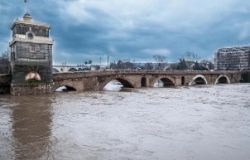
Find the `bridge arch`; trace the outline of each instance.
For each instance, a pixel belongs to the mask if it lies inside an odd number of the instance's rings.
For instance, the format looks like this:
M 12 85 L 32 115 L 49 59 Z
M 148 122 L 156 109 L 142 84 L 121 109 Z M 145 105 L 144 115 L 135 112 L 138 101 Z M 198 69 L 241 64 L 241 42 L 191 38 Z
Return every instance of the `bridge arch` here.
M 231 83 L 229 77 L 226 75 L 222 75 L 218 76 L 215 82 L 215 84 L 230 84 Z
M 193 85 L 207 85 L 208 83 L 207 78 L 206 80 L 205 76 L 201 75 L 195 75 L 197 76 L 193 77 L 189 84 L 190 86 Z
M 142 77 L 141 80 L 141 87 L 147 87 L 147 81 L 146 77 Z
M 67 85 L 62 84 L 62 85 L 55 87 L 54 91 L 57 92 L 69 92 L 76 91 L 78 90 L 74 87 L 70 85 L 65 84 Z
M 35 72 L 29 72 L 25 77 L 25 81 L 29 81 L 33 80 L 37 81 L 41 81 L 41 77 L 39 73 Z
M 71 68 L 67 71 L 72 72 L 76 72 L 79 71 L 75 68 Z
M 106 85 L 112 81 L 115 80 L 121 83 L 123 86 L 122 88 L 135 88 L 132 83 L 128 80 L 127 79 L 118 77 L 119 78 L 110 78 L 106 79 L 103 83 L 100 83 L 99 88 L 99 90 L 103 90 Z
M 52 73 L 59 73 L 60 71 L 56 68 L 52 68 Z
M 153 85 L 154 87 L 156 83 L 160 81 L 162 81 L 163 85 L 162 87 L 174 87 L 175 86 L 175 82 L 173 78 L 169 77 L 161 77 L 156 79 L 155 79 L 153 83 Z
M 185 85 L 185 77 L 183 75 L 181 78 L 181 85 Z

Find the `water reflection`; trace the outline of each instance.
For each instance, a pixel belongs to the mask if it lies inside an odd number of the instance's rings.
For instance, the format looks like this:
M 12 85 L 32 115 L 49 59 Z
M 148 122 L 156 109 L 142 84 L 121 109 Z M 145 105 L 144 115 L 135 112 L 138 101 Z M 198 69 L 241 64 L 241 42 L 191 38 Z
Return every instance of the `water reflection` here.
M 30 160 L 43 159 L 47 159 L 51 156 L 49 152 L 50 148 L 51 123 L 51 107 L 52 99 L 47 97 L 11 97 L 11 101 L 17 105 L 13 108 L 12 119 L 13 123 L 12 128 L 12 132 L 14 141 L 15 159 L 18 160 Z

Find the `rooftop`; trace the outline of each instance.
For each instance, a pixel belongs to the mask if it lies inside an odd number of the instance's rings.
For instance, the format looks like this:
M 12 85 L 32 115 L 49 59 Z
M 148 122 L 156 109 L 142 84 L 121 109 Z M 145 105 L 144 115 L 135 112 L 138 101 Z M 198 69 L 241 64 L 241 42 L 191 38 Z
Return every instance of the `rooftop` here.
M 19 17 L 12 25 L 11 28 L 12 29 L 14 28 L 16 24 L 25 24 L 30 25 L 43 27 L 50 28 L 50 26 L 44 23 L 41 23 L 33 20 L 31 15 L 28 13 L 28 12 L 24 14 L 23 18 L 20 19 Z

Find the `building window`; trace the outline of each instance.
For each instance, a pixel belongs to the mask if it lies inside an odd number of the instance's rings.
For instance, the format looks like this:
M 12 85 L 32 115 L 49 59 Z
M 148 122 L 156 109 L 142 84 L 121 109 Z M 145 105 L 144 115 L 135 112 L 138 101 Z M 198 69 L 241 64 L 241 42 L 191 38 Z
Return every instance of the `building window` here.
M 35 36 L 31 33 L 29 33 L 27 34 L 28 38 L 29 39 L 33 39 L 34 37 Z
M 30 46 L 30 52 L 35 52 L 36 47 L 34 46 L 36 45 L 32 44 Z

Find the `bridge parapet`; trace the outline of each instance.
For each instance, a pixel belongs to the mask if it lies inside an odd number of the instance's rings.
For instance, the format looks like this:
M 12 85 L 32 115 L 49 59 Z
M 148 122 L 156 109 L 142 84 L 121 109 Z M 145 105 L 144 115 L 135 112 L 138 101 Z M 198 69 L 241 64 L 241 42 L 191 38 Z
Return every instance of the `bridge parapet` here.
M 55 90 L 58 87 L 66 85 L 74 88 L 78 91 L 97 90 L 102 90 L 105 85 L 112 80 L 116 80 L 120 81 L 123 85 L 128 86 L 135 88 L 148 87 L 153 87 L 155 82 L 162 80 L 167 86 L 174 85 L 172 86 L 192 85 L 196 83 L 200 84 L 201 83 L 207 84 L 228 83 L 240 83 L 242 73 L 250 73 L 249 71 L 187 71 L 154 71 L 120 70 L 111 70 L 109 71 L 102 71 L 76 72 L 54 73 L 53 76 L 53 84 L 48 87 L 54 88 L 51 90 Z M 9 92 L 11 76 L 7 74 L 0 74 L 0 93 Z M 34 90 L 29 92 L 35 92 Z
M 53 75 L 54 79 L 60 78 L 64 79 L 65 78 L 71 78 L 84 77 L 95 76 L 114 75 L 137 75 L 178 75 L 200 75 L 198 74 L 205 75 L 218 75 L 225 74 L 223 75 L 231 74 L 235 74 L 240 72 L 238 71 L 195 71 L 191 70 L 181 71 L 177 70 L 165 71 L 161 71 L 155 70 L 157 71 L 147 70 L 140 71 L 136 70 L 112 70 L 108 71 L 94 71 L 72 72 L 54 73 Z
M 165 86 L 173 85 L 176 86 L 186 85 L 201 84 L 209 84 L 211 85 L 219 83 L 236 83 L 240 82 L 241 72 L 237 71 L 188 71 L 190 70 L 184 71 L 174 70 L 168 71 L 164 71 L 126 70 L 111 70 L 107 71 L 71 72 L 59 73 L 53 74 L 53 79 L 56 85 L 56 86 L 65 85 L 72 87 L 79 91 L 90 90 L 101 90 L 108 82 L 112 80 L 116 80 L 120 81 L 123 85 L 128 86 L 132 86 L 133 88 L 148 87 L 153 87 L 155 82 L 161 80 L 165 82 Z

